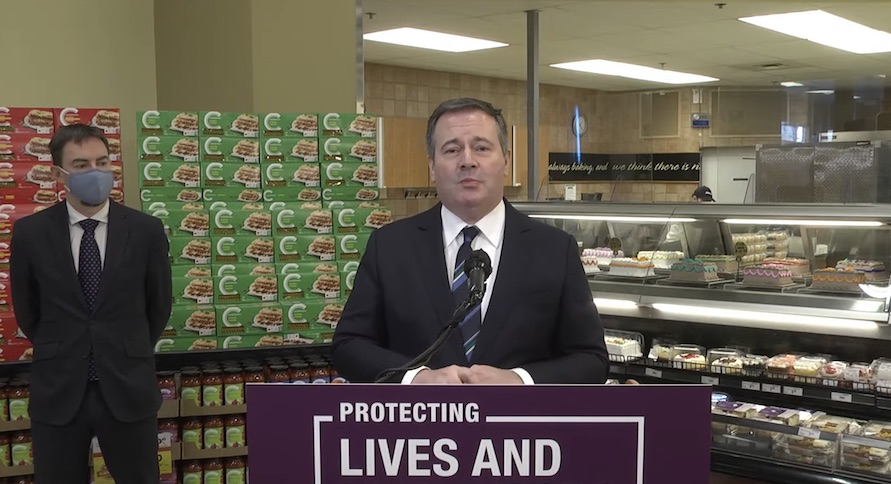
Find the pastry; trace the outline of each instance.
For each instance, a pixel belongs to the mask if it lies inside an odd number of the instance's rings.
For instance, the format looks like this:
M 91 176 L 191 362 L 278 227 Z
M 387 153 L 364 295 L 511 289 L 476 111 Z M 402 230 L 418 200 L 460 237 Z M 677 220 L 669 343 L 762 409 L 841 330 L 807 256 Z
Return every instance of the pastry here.
M 25 117 L 23 121 L 26 126 L 36 129 L 49 129 L 53 128 L 54 120 L 53 113 L 49 111 L 37 109 L 32 109 Z
M 247 256 L 255 258 L 271 258 L 274 254 L 274 244 L 272 240 L 266 239 L 254 239 L 247 248 L 246 253 Z
M 291 156 L 305 159 L 309 157 L 317 157 L 319 152 L 318 142 L 313 139 L 302 139 L 294 145 L 291 154 Z
M 342 314 L 344 307 L 343 305 L 331 303 L 325 306 L 318 316 L 318 322 L 322 324 L 330 325 L 335 328 Z
M 171 122 L 171 128 L 177 131 L 184 132 L 190 132 L 198 130 L 198 115 L 191 113 L 179 113 Z
M 318 132 L 318 119 L 316 116 L 301 114 L 295 118 L 291 125 L 291 131 L 306 133 L 307 132 Z
M 201 310 L 197 311 L 194 311 L 188 318 L 185 324 L 185 329 L 199 332 L 209 330 L 215 330 L 216 326 L 216 319 L 214 311 L 208 311 Z
M 383 227 L 383 226 L 392 222 L 392 216 L 390 211 L 388 210 L 375 209 L 366 217 L 365 224 L 366 227 L 375 228 L 375 229 Z
M 332 212 L 328 210 L 314 210 L 307 218 L 305 222 L 305 227 L 320 232 L 330 232 L 333 225 L 333 219 Z
M 376 157 L 377 151 L 377 145 L 376 141 L 362 139 L 356 142 L 353 146 L 350 152 L 351 156 L 359 158 Z M 375 171 L 375 180 L 376 178 L 376 169 Z
M 191 280 L 184 290 L 184 296 L 188 298 L 198 300 L 204 298 L 213 297 L 213 282 L 208 279 L 196 278 Z
M 33 165 L 26 176 L 26 179 L 31 182 L 36 184 L 51 183 L 55 182 L 55 177 L 50 166 L 42 165 Z
M 335 238 L 333 237 L 320 236 L 315 238 L 307 250 L 307 254 L 322 258 L 333 258 L 335 251 Z
M 260 183 L 261 179 L 261 174 L 260 167 L 249 165 L 241 165 L 236 171 L 234 175 L 234 181 L 248 185 L 256 185 Z
M 302 164 L 294 174 L 293 180 L 299 182 L 306 184 L 313 183 L 318 184 L 320 180 L 320 169 L 318 164 Z
M 252 132 L 254 133 L 258 131 L 259 119 L 257 115 L 247 114 L 240 114 L 232 124 L 232 130 L 243 133 L 248 132 Z
M 190 183 L 197 183 L 200 179 L 200 169 L 198 165 L 192 164 L 183 164 L 176 169 L 173 175 L 173 181 L 185 184 Z
M 614 276 L 635 277 L 645 277 L 654 275 L 654 265 L 649 259 L 629 258 L 612 258 L 609 264 L 609 274 Z
M 333 274 L 323 274 L 313 283 L 312 292 L 324 295 L 331 293 L 340 293 L 340 279 L 339 275 Z
M 50 138 L 36 137 L 32 137 L 25 147 L 25 152 L 36 157 L 44 157 L 52 155 L 49 148 Z
M 188 242 L 182 252 L 182 257 L 193 260 L 200 259 L 208 259 L 211 255 L 211 241 L 194 239 Z
M 272 219 L 271 214 L 264 212 L 252 212 L 247 218 L 244 225 L 245 229 L 255 232 L 266 231 L 270 231 L 272 227 Z
M 248 140 L 240 140 L 233 149 L 233 155 L 239 158 L 246 159 L 255 159 L 259 158 L 259 142 Z
M 183 158 L 191 158 L 199 156 L 199 144 L 197 139 L 187 138 L 183 138 L 178 140 L 171 149 L 171 155 Z
M 41 189 L 36 191 L 33 199 L 35 203 L 46 204 L 52 204 L 58 202 L 58 195 L 56 191 L 50 190 Z
M 104 110 L 98 110 L 93 119 L 93 123 L 96 127 L 111 129 L 120 129 L 120 114 L 118 111 Z
M 253 319 L 253 326 L 255 327 L 267 329 L 274 328 L 280 328 L 283 324 L 283 312 L 281 308 L 275 307 L 270 308 L 262 308 Z
M 256 278 L 251 284 L 249 290 L 250 294 L 261 297 L 268 295 L 276 295 L 277 293 L 278 283 L 275 277 L 262 276 Z
M 180 227 L 181 229 L 192 233 L 199 232 L 207 232 L 209 229 L 209 215 L 205 212 L 190 212 L 182 221 Z

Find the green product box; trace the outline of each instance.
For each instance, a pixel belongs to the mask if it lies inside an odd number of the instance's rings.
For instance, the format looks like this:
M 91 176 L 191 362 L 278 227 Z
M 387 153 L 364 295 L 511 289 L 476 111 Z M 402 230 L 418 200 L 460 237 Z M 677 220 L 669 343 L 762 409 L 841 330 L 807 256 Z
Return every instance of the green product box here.
M 201 163 L 216 162 L 245 163 L 259 163 L 260 159 L 260 144 L 259 140 L 234 137 L 211 136 L 201 138 L 200 147 L 200 159 Z
M 322 187 L 328 187 L 347 186 L 370 187 L 376 188 L 378 184 L 378 163 L 329 162 L 323 162 L 321 170 Z
M 227 305 L 216 305 L 217 334 L 221 336 L 247 334 L 255 334 L 278 333 L 283 330 L 283 311 L 281 306 L 278 302 L 268 303 L 262 303 Z
M 339 259 L 345 261 L 354 260 L 359 261 L 364 254 L 369 239 L 371 235 L 370 233 L 359 233 L 357 234 L 340 235 L 336 236 L 337 240 L 337 250 Z
M 168 111 L 147 110 L 149 111 L 137 111 L 137 137 L 156 136 L 173 136 L 198 137 L 198 112 Z
M 317 272 L 301 273 L 297 273 L 291 272 L 287 273 L 279 274 L 279 292 L 281 300 L 300 299 L 331 299 L 341 297 L 341 276 L 338 272 L 322 273 Z
M 216 311 L 214 307 L 210 305 L 192 305 L 190 306 L 174 306 L 168 323 L 163 332 L 162 337 L 174 338 L 176 337 L 215 336 L 217 333 L 217 322 Z
M 276 275 L 238 274 L 227 274 L 213 278 L 214 286 L 214 304 L 219 305 L 278 301 L 278 279 Z
M 257 165 L 217 162 L 201 163 L 200 177 L 200 181 L 203 187 L 208 188 L 216 188 L 220 187 L 258 189 L 261 187 L 261 167 Z
M 290 345 L 330 344 L 333 341 L 334 331 L 333 329 L 327 329 L 325 330 L 311 330 L 294 333 L 294 332 L 284 334 L 284 345 Z
M 223 202 L 224 204 L 233 203 L 263 203 L 264 197 L 263 191 L 257 188 L 245 188 L 241 186 L 236 187 L 206 188 L 202 189 L 202 196 L 209 209 L 214 203 Z
M 274 263 L 276 252 L 275 248 L 276 244 L 272 237 L 242 236 L 225 236 L 212 238 L 212 264 L 260 263 Z
M 179 136 L 153 136 L 139 137 L 137 140 L 137 158 L 140 162 L 159 161 L 170 161 L 194 163 L 199 161 L 199 139 L 192 137 L 187 137 Z
M 370 139 L 351 137 L 340 137 L 322 137 L 319 139 L 320 157 L 320 161 L 324 162 L 331 161 L 349 162 L 370 163 L 377 163 L 377 151 L 378 145 L 376 140 Z
M 258 348 L 282 346 L 284 341 L 283 334 L 253 334 L 241 335 L 219 336 L 219 345 L 221 349 L 252 348 Z
M 201 167 L 196 163 L 191 163 L 164 161 L 139 163 L 139 184 L 140 188 L 160 188 L 164 187 L 177 188 L 196 188 L 200 186 L 201 182 Z
M 276 252 L 277 255 L 276 262 L 294 262 L 301 261 L 305 262 L 320 261 L 332 261 L 336 260 L 336 241 L 332 235 L 320 235 L 316 236 L 306 235 L 299 235 L 295 236 L 287 235 L 289 236 L 277 237 Z
M 330 330 L 337 325 L 343 310 L 345 301 L 340 299 L 325 300 L 321 299 L 284 302 L 282 306 L 284 317 L 284 332 L 301 331 L 321 331 Z
M 176 210 L 198 212 L 206 211 L 206 208 L 203 202 L 190 202 L 168 201 L 155 201 L 153 202 L 142 202 L 142 211 L 145 213 L 150 213 L 159 210 Z
M 277 266 L 273 263 L 265 263 L 249 262 L 251 263 L 223 264 L 214 264 L 212 276 L 216 277 L 220 277 L 228 275 L 236 275 L 243 276 L 252 275 L 256 276 L 263 275 L 276 275 L 278 270 Z
M 146 213 L 160 219 L 164 224 L 165 231 L 168 236 L 180 236 L 205 237 L 209 235 L 209 217 L 207 212 L 176 209 L 157 208 Z
M 355 113 L 323 113 L 319 115 L 319 122 L 321 125 L 321 136 L 352 136 L 366 138 L 377 138 L 377 117 L 372 115 Z
M 377 201 L 358 201 L 352 200 L 350 201 L 338 200 L 325 201 L 325 207 L 329 209 L 352 208 L 356 209 L 371 208 L 381 208 L 382 204 Z
M 293 164 L 289 164 L 278 162 L 263 163 L 263 184 L 264 188 L 281 190 L 287 187 L 306 188 L 316 188 L 320 187 L 320 168 L 318 163 Z M 295 194 L 298 190 L 286 190 Z
M 211 239 L 206 237 L 173 236 L 175 237 L 168 237 L 169 243 L 169 253 L 172 265 L 209 265 L 211 262 L 213 245 Z
M 380 228 L 392 221 L 392 213 L 390 209 L 386 207 L 378 208 L 337 208 L 333 210 L 334 216 L 334 234 L 345 234 L 371 232 L 376 229 Z
M 360 261 L 356 260 L 350 261 L 339 261 L 338 266 L 342 281 L 341 286 L 344 297 L 349 297 L 353 289 L 357 272 L 359 267 Z
M 140 191 L 140 199 L 143 204 L 155 202 L 170 202 L 193 203 L 197 203 L 202 201 L 202 193 L 200 189 L 185 188 L 179 187 L 164 187 L 160 188 L 142 188 Z
M 274 236 L 305 234 L 327 234 L 332 233 L 333 221 L 332 211 L 323 209 L 307 210 L 301 208 L 302 204 L 294 202 L 274 202 L 269 205 L 269 209 L 272 215 L 273 232 Z
M 324 202 L 338 201 L 351 202 L 360 202 L 364 201 L 369 202 L 379 199 L 379 189 L 375 187 L 343 186 L 337 186 L 335 187 L 325 187 L 322 191 L 322 197 Z M 334 208 L 327 205 L 326 208 Z
M 199 134 L 202 138 L 212 136 L 223 136 L 249 138 L 257 138 L 259 134 L 259 118 L 257 114 L 253 113 L 221 112 L 215 111 L 201 111 L 199 114 L 200 129 Z
M 262 137 L 318 137 L 318 114 L 314 113 L 266 113 L 260 115 L 262 123 Z
M 178 278 L 213 277 L 214 274 L 213 269 L 210 265 L 203 266 L 187 265 L 171 265 L 172 278 Z
M 208 305 L 214 303 L 214 282 L 213 278 L 207 277 L 180 277 L 178 278 L 172 278 L 173 300 L 173 305 Z
M 264 163 L 271 162 L 277 162 L 290 164 L 301 163 L 311 163 L 319 161 L 319 144 L 317 138 L 281 138 L 275 137 L 266 139 L 262 141 L 262 160 Z
M 214 350 L 218 349 L 217 337 L 211 336 L 200 337 L 191 336 L 187 337 L 178 337 L 170 338 L 162 337 L 155 345 L 155 353 L 185 351 L 191 351 Z
M 228 235 L 246 235 L 267 236 L 272 235 L 272 215 L 268 212 L 261 210 L 251 210 L 253 204 L 215 202 L 210 206 L 209 217 L 209 225 L 210 235 L 214 237 Z M 246 210 L 243 205 L 249 205 Z M 263 208 L 261 203 L 258 208 Z

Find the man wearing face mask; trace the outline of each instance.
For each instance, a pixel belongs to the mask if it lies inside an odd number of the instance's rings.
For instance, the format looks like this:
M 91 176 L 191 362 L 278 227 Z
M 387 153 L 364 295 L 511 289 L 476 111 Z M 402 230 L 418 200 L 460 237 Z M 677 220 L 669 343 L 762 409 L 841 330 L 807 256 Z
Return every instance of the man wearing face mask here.
M 50 143 L 56 179 L 67 191 L 66 201 L 18 221 L 14 226 L 10 265 L 14 310 L 19 326 L 34 345 L 29 405 L 36 483 L 43 484 L 88 482 L 88 450 L 92 436 L 98 437 L 109 472 L 118 483 L 157 484 L 159 477 L 157 461 L 157 414 L 161 400 L 155 369 L 153 348 L 170 316 L 172 296 L 168 243 L 162 223 L 155 218 L 108 200 L 113 183 L 107 140 L 99 128 L 78 124 L 60 128 Z

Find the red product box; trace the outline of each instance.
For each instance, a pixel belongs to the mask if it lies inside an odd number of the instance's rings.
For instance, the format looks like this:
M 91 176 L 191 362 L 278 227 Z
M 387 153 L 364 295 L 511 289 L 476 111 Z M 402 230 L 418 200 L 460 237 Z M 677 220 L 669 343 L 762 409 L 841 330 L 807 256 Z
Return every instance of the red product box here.
M 7 307 L 12 305 L 10 289 L 10 278 L 8 269 L 0 269 L 0 307 Z M 0 241 L 0 252 L 9 252 L 8 247 L 9 243 L 7 242 Z M 8 249 L 2 249 L 5 245 Z
M 54 130 L 55 120 L 53 108 L 0 107 L 0 133 L 46 134 L 52 134 Z
M 18 204 L 2 203 L 0 206 L 0 240 L 8 240 L 11 236 L 14 224 L 18 220 L 49 207 L 49 205 L 41 205 L 32 203 Z
M 19 327 L 14 312 L 10 311 L 6 311 L 0 312 L 0 344 L 5 344 L 15 342 L 19 343 L 22 341 L 27 339 Z
M 0 189 L 17 188 L 31 188 L 36 187 L 46 189 L 56 190 L 56 180 L 51 163 L 24 163 L 4 161 L 0 161 Z
M 110 199 L 118 203 L 123 204 L 124 202 L 124 195 L 122 181 L 121 183 L 115 182 L 115 188 L 112 189 L 109 196 Z M 63 186 L 58 193 L 59 201 L 65 201 L 67 194 L 66 190 Z
M 10 245 L 10 241 L 0 241 L 0 274 L 5 274 L 8 278 L 9 260 L 11 254 Z M 0 302 L 0 306 L 9 305 L 12 301 L 5 300 Z M 0 288 L 0 299 L 4 299 L 5 288 Z M 6 285 L 0 280 L 0 284 Z
M 6 362 L 23 361 L 27 361 L 32 359 L 33 352 L 33 348 L 29 340 L 17 340 L 13 342 L 9 342 L 5 345 L 0 345 L 0 361 Z
M 58 193 L 56 189 L 44 189 L 35 185 L 29 188 L 13 188 L 0 190 L 0 203 L 17 205 L 22 204 L 42 204 L 51 205 L 59 201 Z
M 67 107 L 54 110 L 55 118 L 55 127 L 57 130 L 61 127 L 79 123 L 97 127 L 103 130 L 106 135 L 115 136 L 120 137 L 120 110 L 116 108 L 86 108 Z
M 122 191 L 123 183 L 123 164 L 119 162 L 112 162 L 112 170 L 114 178 L 114 187 Z
M 25 134 L 0 134 L 0 161 L 43 162 L 51 162 L 52 158 L 49 146 L 51 136 L 47 135 Z

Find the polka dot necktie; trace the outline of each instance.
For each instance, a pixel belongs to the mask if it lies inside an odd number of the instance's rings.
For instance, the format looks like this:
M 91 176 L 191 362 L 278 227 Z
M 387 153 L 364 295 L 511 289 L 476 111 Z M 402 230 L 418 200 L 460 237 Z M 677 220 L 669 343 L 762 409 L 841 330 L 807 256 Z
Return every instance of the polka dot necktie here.
M 95 230 L 99 222 L 92 219 L 86 219 L 79 222 L 83 230 L 83 235 L 80 246 L 78 276 L 85 301 L 90 312 L 94 309 L 97 297 L 102 269 L 100 252 L 95 237 Z M 99 379 L 96 371 L 94 354 L 91 347 L 89 358 L 88 371 L 89 381 L 95 381 Z
M 464 264 L 471 251 L 471 244 L 473 240 L 479 233 L 479 229 L 471 225 L 461 230 L 464 238 L 457 255 L 453 275 L 452 288 L 455 304 L 460 304 L 468 298 L 470 291 L 468 278 L 464 271 Z M 460 326 L 464 345 L 464 350 L 467 361 L 471 359 L 481 327 L 481 308 L 478 304 L 465 318 Z

